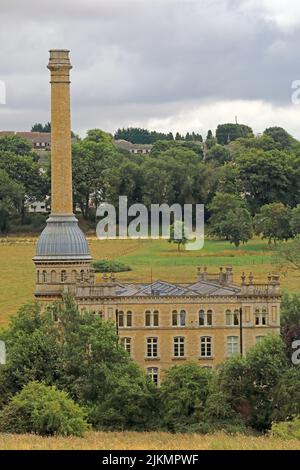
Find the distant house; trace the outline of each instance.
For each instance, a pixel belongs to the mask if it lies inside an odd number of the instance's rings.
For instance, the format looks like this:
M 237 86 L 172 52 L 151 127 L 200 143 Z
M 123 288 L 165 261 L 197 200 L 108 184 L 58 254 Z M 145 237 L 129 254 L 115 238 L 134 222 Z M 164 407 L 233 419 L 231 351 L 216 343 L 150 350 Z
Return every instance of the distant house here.
M 44 201 L 38 201 L 26 204 L 28 212 L 31 213 L 47 213 L 48 211 L 47 202 L 46 200 Z
M 114 140 L 114 143 L 117 149 L 124 150 L 125 150 L 133 154 L 148 154 L 151 152 L 153 145 L 149 144 L 132 144 L 132 143 L 125 140 Z
M 48 152 L 51 148 L 51 133 L 34 132 L 12 131 L 0 131 L 0 137 L 16 135 L 25 139 L 31 144 L 33 149 L 36 150 L 48 150 Z

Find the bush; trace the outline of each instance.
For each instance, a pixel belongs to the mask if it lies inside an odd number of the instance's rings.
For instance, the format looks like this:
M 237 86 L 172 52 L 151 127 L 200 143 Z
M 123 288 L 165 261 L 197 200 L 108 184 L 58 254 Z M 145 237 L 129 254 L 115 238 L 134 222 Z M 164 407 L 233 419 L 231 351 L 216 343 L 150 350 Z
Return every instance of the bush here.
M 198 424 L 202 419 L 206 401 L 209 394 L 212 377 L 212 371 L 202 368 L 197 364 L 189 363 L 182 365 L 173 367 L 167 371 L 165 379 L 162 384 L 160 389 L 161 409 L 161 418 L 163 426 L 172 431 L 176 431 L 181 432 L 184 428 L 188 428 L 192 424 Z
M 277 422 L 281 422 L 286 421 L 291 419 L 295 416 L 300 416 L 300 367 L 299 366 L 295 367 L 292 367 L 286 370 L 281 376 L 277 385 L 274 390 L 273 403 L 273 407 L 272 420 Z
M 270 433 L 273 437 L 277 437 L 281 439 L 299 439 L 300 441 L 300 418 L 295 418 L 294 420 L 286 422 L 274 423 L 272 425 Z
M 93 265 L 95 272 L 104 273 L 108 272 L 113 273 L 131 271 L 131 267 L 127 265 L 117 261 L 107 260 L 96 260 L 93 264 Z
M 37 382 L 30 382 L 17 394 L 13 397 L 9 403 L 5 406 L 0 414 L 0 431 L 10 433 L 34 433 L 42 435 L 60 435 L 67 436 L 69 435 L 82 436 L 89 427 L 85 419 L 85 414 L 83 410 L 69 398 L 65 392 L 59 391 L 56 387 Z

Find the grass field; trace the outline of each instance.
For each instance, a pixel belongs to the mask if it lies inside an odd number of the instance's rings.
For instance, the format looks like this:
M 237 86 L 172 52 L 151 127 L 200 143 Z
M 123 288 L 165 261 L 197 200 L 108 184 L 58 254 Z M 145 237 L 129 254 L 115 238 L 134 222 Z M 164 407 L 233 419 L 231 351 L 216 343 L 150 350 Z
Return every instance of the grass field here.
M 192 435 L 161 433 L 111 432 L 112 433 L 96 432 L 90 432 L 84 438 L 42 437 L 34 435 L 10 435 L 0 434 L 0 450 L 101 450 L 300 450 L 300 441 L 294 440 L 289 440 L 285 441 L 269 437 L 256 437 L 239 435 L 235 436 L 229 436 L 222 433 L 218 433 L 210 435 Z
M 89 240 L 92 256 L 96 259 L 116 259 L 130 265 L 133 271 L 118 274 L 118 279 L 131 282 L 143 281 L 147 282 L 153 279 L 163 279 L 173 281 L 191 281 L 196 279 L 196 266 L 208 266 L 209 271 L 217 271 L 219 266 L 232 265 L 234 269 L 234 281 L 239 284 L 242 272 L 253 272 L 256 281 L 264 283 L 269 272 L 279 270 L 274 262 L 272 250 L 265 241 L 254 239 L 248 244 L 237 249 L 227 242 L 207 240 L 203 249 L 199 251 L 186 251 L 178 252 L 176 246 L 165 241 L 116 240 L 102 241 L 91 238 Z M 0 238 L 0 325 L 4 325 L 20 305 L 33 299 L 35 280 L 34 266 L 32 260 L 35 250 L 36 238 Z M 293 271 L 289 271 L 281 277 L 283 289 L 291 291 L 300 291 L 300 275 Z
M 145 241 L 129 240 L 101 241 L 91 238 L 89 242 L 92 256 L 96 259 L 116 259 L 130 265 L 133 271 L 118 274 L 120 280 L 133 282 L 159 279 L 166 279 L 172 281 L 191 281 L 196 279 L 196 267 L 207 265 L 210 271 L 217 271 L 219 266 L 232 265 L 234 269 L 234 282 L 239 283 L 242 272 L 253 272 L 256 281 L 264 283 L 269 272 L 279 269 L 274 262 L 272 249 L 264 241 L 254 240 L 250 243 L 237 249 L 227 242 L 207 241 L 203 250 L 196 252 L 177 252 L 177 247 L 164 241 Z M 300 449 L 300 441 L 284 441 L 268 437 L 230 436 L 220 433 L 209 435 L 178 435 L 163 433 L 110 433 L 90 432 L 83 438 L 44 438 L 33 435 L 8 435 L 0 434 L 0 449 L 99 449 L 112 450 L 141 449 L 158 450 L 167 449 L 171 450 L 189 449 L 193 450 L 224 449 Z M 35 250 L 36 238 L 19 238 L 0 239 L 0 326 L 7 324 L 11 315 L 15 313 L 20 305 L 33 299 L 35 283 L 35 272 L 32 260 Z M 300 291 L 300 274 L 285 269 L 286 273 L 282 278 L 283 289 L 290 291 Z

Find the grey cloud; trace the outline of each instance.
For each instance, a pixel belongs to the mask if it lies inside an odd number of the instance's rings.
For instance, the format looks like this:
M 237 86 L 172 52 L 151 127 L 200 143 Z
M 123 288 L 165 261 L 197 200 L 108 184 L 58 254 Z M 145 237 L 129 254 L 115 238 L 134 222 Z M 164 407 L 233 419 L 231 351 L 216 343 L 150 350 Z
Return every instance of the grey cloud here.
M 261 100 L 277 106 L 290 104 L 290 82 L 300 77 L 296 59 L 300 28 L 295 28 L 290 32 L 283 32 L 277 24 L 264 16 L 262 9 L 242 9 L 243 4 L 249 5 L 249 1 L 223 0 L 71 0 L 47 0 L 41 3 L 36 0 L 29 0 L 25 2 L 1 0 L 2 25 L 0 33 L 0 78 L 7 83 L 7 105 L 0 107 L 0 128 L 12 128 L 16 125 L 28 128 L 33 121 L 49 119 L 49 92 L 47 64 L 49 49 L 55 47 L 70 48 L 73 66 L 72 83 L 73 116 L 76 110 L 76 124 L 80 130 L 104 122 L 113 129 L 114 124 L 119 123 L 121 115 L 125 126 L 132 122 L 144 122 L 150 117 L 162 118 L 179 109 L 183 104 L 200 105 L 208 101 Z M 99 112 L 106 112 L 106 117 L 99 116 Z M 88 127 L 83 120 L 89 121 Z

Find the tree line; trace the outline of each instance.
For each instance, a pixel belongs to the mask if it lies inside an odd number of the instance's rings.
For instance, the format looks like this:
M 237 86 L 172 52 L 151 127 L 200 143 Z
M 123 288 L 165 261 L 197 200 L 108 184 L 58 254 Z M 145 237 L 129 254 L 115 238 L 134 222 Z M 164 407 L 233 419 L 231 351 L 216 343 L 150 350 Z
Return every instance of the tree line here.
M 204 203 L 206 208 L 205 216 L 210 235 L 226 239 L 237 245 L 247 242 L 254 233 L 260 234 L 270 242 L 287 239 L 299 233 L 300 177 L 300 143 L 280 127 L 267 128 L 261 136 L 254 136 L 250 127 L 240 124 L 218 125 L 215 136 L 210 130 L 204 144 L 191 140 L 157 140 L 153 145 L 151 153 L 146 155 L 134 154 L 118 150 L 111 135 L 96 129 L 88 131 L 86 137 L 75 142 L 72 147 L 73 156 L 74 204 L 84 218 L 95 222 L 95 206 L 104 200 L 118 207 L 118 195 L 127 195 L 129 204 L 142 203 L 149 208 L 151 204 Z M 25 205 L 29 201 L 40 200 L 50 193 L 50 161 L 40 163 L 27 142 L 16 136 L 0 138 L 0 228 L 2 232 L 9 230 L 10 219 L 19 217 L 22 224 L 26 219 Z

